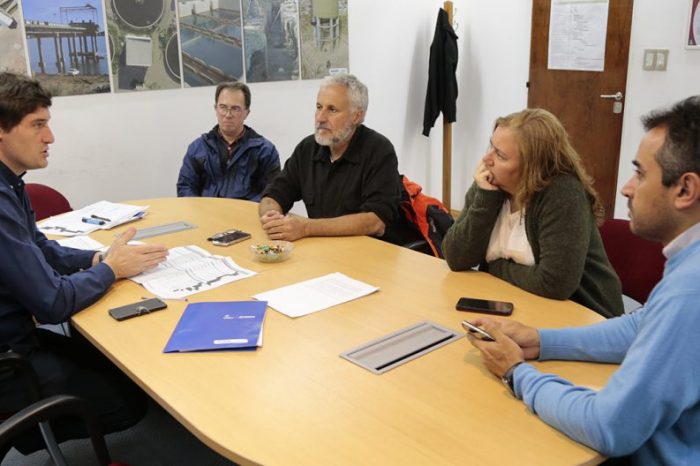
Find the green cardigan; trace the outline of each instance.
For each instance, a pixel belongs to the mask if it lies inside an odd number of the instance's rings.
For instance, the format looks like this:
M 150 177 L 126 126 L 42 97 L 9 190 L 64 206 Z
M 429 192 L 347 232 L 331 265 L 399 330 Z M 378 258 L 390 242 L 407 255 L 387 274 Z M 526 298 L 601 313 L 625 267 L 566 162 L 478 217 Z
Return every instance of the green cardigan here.
M 476 266 L 525 290 L 546 297 L 556 299 L 570 299 L 594 310 L 605 317 L 613 317 L 623 313 L 621 284 L 608 259 L 583 185 L 571 175 L 560 175 L 553 179 L 549 186 L 536 193 L 525 215 L 525 228 L 528 241 L 532 249 L 535 261 L 535 266 L 525 266 L 506 259 L 499 259 L 485 264 L 485 258 L 492 230 L 506 196 L 502 190 L 483 190 L 474 183 L 466 194 L 464 208 L 459 217 L 446 235 L 442 247 L 447 263 L 452 270 L 465 270 Z

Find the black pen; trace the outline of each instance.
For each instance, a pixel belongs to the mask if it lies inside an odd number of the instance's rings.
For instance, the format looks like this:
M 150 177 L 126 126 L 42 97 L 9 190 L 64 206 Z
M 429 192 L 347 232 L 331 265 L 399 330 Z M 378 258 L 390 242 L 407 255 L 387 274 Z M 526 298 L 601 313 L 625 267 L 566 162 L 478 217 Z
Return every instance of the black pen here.
M 89 216 L 91 217 L 91 218 L 103 221 L 104 222 L 111 222 L 111 220 L 107 218 L 98 216 L 98 215 L 93 214 Z

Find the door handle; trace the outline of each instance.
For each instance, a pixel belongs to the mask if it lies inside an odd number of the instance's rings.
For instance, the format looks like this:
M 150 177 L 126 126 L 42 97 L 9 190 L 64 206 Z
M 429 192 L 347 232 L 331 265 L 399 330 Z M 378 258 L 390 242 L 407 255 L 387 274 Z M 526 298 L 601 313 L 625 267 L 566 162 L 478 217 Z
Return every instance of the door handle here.
M 606 95 L 600 95 L 600 98 L 605 99 L 613 99 L 618 102 L 622 101 L 623 97 L 623 92 L 619 91 L 614 94 Z

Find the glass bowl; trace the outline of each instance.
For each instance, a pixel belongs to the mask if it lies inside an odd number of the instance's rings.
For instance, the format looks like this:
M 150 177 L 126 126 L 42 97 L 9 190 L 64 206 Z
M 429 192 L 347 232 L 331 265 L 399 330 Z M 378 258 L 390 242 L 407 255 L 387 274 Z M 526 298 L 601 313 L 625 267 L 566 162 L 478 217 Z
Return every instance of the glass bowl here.
M 256 244 L 250 246 L 250 250 L 254 260 L 265 263 L 272 263 L 281 262 L 288 259 L 294 247 L 293 243 L 286 241 L 270 240 Z

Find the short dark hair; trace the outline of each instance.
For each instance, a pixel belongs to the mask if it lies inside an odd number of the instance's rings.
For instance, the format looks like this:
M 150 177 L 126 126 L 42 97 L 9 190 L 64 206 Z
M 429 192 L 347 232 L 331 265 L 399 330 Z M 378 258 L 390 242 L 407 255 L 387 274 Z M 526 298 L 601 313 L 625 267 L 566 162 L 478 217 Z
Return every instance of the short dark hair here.
M 662 170 L 662 183 L 667 187 L 675 184 L 684 173 L 692 172 L 700 175 L 700 94 L 685 99 L 677 103 L 670 108 L 652 111 L 641 119 L 646 131 L 659 127 L 667 129 L 667 134 L 665 140 L 656 155 L 656 159 Z
M 40 108 L 47 108 L 51 106 L 51 94 L 46 90 L 35 80 L 25 76 L 7 72 L 2 72 L 0 75 L 0 128 L 5 131 L 10 131 L 21 122 L 24 117 Z
M 218 101 L 218 98 L 221 92 L 226 89 L 229 90 L 236 91 L 236 90 L 240 91 L 244 94 L 244 98 L 246 109 L 250 109 L 251 101 L 251 92 L 249 88 L 245 83 L 239 82 L 223 82 L 218 85 L 215 92 L 215 105 Z

